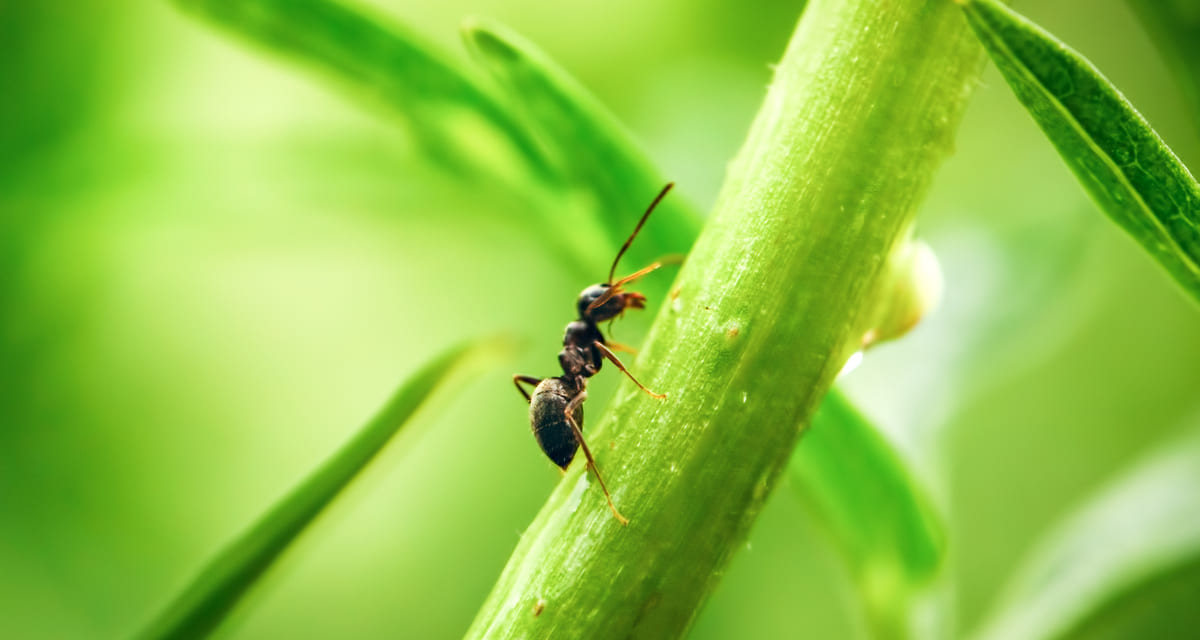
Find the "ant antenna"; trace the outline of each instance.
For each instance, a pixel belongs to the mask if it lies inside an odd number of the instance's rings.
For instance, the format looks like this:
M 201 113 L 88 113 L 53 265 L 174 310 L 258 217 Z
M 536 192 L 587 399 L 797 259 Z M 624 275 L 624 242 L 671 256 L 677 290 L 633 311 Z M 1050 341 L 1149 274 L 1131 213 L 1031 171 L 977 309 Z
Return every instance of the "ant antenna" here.
M 617 254 L 611 267 L 609 275 L 606 283 L 610 285 L 612 284 L 616 268 L 622 256 L 629 247 L 652 212 L 674 185 L 674 182 L 665 184 L 665 186 L 649 206 L 637 224 L 632 233 L 623 245 Z

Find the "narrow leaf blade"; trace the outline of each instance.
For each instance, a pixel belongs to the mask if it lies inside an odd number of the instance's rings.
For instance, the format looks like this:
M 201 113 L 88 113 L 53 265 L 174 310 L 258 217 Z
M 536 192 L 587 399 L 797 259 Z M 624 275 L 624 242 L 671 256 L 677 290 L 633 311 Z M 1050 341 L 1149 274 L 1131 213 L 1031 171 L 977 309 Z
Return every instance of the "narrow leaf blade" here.
M 1010 86 L 1098 206 L 1142 245 L 1194 299 L 1200 301 L 1200 185 L 1124 96 L 1087 60 L 1032 23 L 994 0 L 962 0 L 967 19 Z
M 622 243 L 652 198 L 667 181 L 619 121 L 573 78 L 530 42 L 500 25 L 473 20 L 464 26 L 463 35 L 469 50 L 509 93 L 514 102 L 523 106 L 531 126 L 547 153 L 562 170 L 573 187 L 593 193 L 597 206 L 607 214 L 602 221 L 614 247 Z M 630 253 L 643 262 L 658 256 L 648 253 L 649 247 L 659 253 L 686 253 L 699 231 L 700 215 L 677 194 L 664 200 L 654 215 L 656 220 L 645 228 Z
M 520 124 L 512 119 L 505 108 L 461 65 L 440 50 L 399 26 L 390 25 L 332 0 L 174 0 L 181 8 L 207 19 L 236 34 L 305 65 L 319 69 L 352 90 L 384 104 L 405 118 L 411 135 L 433 158 L 458 171 L 507 176 L 510 180 L 522 180 L 521 171 L 514 171 L 514 163 L 528 173 L 545 176 L 549 171 L 538 149 Z
M 1200 620 L 1196 597 L 1200 592 L 1200 494 L 1195 490 L 1200 484 L 1200 430 L 1194 430 L 1186 438 L 1163 448 L 1123 475 L 1069 517 L 1028 558 L 1002 603 L 978 636 L 983 640 L 999 640 L 1003 638 L 1151 638 L 1172 636 L 1164 630 L 1195 629 Z
M 871 623 L 878 637 L 929 637 L 929 633 L 913 628 L 917 602 L 927 596 L 939 575 L 945 552 L 944 521 L 920 480 L 877 429 L 858 413 L 843 394 L 835 389 L 825 396 L 809 430 L 798 445 L 788 468 L 795 488 L 812 502 L 814 514 L 822 520 L 851 569 Z
M 413 374 L 395 393 L 379 412 L 330 458 L 278 502 L 247 530 L 227 545 L 145 629 L 140 636 L 147 639 L 200 637 L 214 630 L 289 546 L 355 478 L 397 433 L 447 378 L 467 361 L 486 354 L 489 348 L 480 343 L 468 343 L 450 349 Z

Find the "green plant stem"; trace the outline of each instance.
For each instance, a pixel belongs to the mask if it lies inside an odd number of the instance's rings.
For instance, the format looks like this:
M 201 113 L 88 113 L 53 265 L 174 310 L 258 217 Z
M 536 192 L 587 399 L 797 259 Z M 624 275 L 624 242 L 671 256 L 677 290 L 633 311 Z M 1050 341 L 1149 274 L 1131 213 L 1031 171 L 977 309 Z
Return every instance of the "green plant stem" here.
M 819 0 L 811 3 L 776 71 L 776 77 L 746 143 L 733 164 L 716 207 L 659 315 L 633 372 L 668 399 L 657 402 L 625 384 L 609 416 L 586 432 L 616 503 L 632 521 L 624 528 L 610 515 L 599 488 L 578 460 L 530 527 L 467 635 L 471 638 L 674 637 L 686 632 L 734 549 L 741 544 L 785 464 L 800 433 L 848 355 L 857 347 L 880 294 L 879 275 L 891 247 L 901 238 L 939 163 L 950 151 L 954 131 L 981 64 L 981 51 L 954 4 L 921 0 Z

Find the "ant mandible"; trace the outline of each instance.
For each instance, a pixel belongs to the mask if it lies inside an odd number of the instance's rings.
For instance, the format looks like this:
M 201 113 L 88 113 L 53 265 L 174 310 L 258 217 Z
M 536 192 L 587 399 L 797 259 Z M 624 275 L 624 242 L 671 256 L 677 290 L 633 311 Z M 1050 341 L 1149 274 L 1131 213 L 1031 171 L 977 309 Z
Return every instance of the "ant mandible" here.
M 542 378 L 520 375 L 513 375 L 514 385 L 529 403 L 532 432 L 544 453 L 557 465 L 565 471 L 581 447 L 605 495 L 612 513 L 623 526 L 630 522 L 617 510 L 582 434 L 583 416 L 583 403 L 587 396 L 586 381 L 600 370 L 603 359 L 607 358 L 643 391 L 657 399 L 666 398 L 665 394 L 656 394 L 645 387 L 626 369 L 607 344 L 597 324 L 620 317 L 626 309 L 644 309 L 646 297 L 640 293 L 623 291 L 623 286 L 659 268 L 661 263 L 657 262 L 619 280 L 613 279 L 617 265 L 652 212 L 673 186 L 669 182 L 651 203 L 614 259 L 607 282 L 588 286 L 580 294 L 576 301 L 578 318 L 567 325 L 563 341 L 563 349 L 557 354 L 563 374 L 557 377 Z M 532 398 L 521 383 L 534 386 Z

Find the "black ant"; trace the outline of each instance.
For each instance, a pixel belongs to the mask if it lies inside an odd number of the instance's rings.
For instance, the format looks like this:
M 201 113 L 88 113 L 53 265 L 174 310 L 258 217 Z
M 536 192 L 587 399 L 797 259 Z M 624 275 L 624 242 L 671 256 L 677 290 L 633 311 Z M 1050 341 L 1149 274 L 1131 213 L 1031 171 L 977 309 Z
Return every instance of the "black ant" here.
M 603 359 L 607 358 L 643 391 L 657 399 L 665 398 L 665 394 L 656 394 L 645 387 L 628 371 L 609 347 L 598 326 L 601 322 L 614 320 L 628 309 L 644 309 L 646 297 L 640 293 L 623 291 L 623 286 L 659 268 L 661 263 L 657 262 L 619 280 L 613 279 L 618 262 L 629 247 L 652 212 L 673 186 L 669 182 L 651 203 L 614 259 L 607 282 L 589 286 L 582 291 L 577 300 L 578 318 L 567 325 L 558 359 L 563 372 L 561 376 L 542 379 L 523 375 L 513 375 L 514 384 L 529 403 L 532 430 L 542 450 L 553 462 L 565 471 L 581 447 L 605 495 L 613 515 L 625 526 L 629 522 L 616 508 L 582 434 L 583 412 L 587 380 L 601 369 Z M 522 386 L 522 382 L 535 387 L 532 398 Z M 613 348 L 624 348 L 614 343 Z

